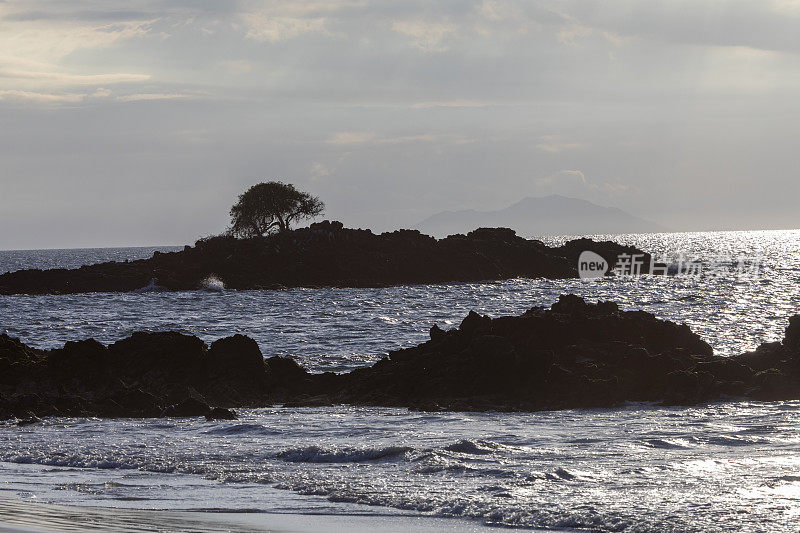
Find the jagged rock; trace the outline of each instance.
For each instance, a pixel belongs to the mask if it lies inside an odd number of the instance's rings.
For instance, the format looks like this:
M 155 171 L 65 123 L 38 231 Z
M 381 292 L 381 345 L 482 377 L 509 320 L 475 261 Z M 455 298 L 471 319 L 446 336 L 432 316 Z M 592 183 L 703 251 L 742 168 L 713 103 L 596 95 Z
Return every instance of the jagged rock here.
M 474 311 L 470 310 L 468 314 L 462 321 L 459 327 L 459 330 L 464 333 L 469 334 L 487 330 L 492 321 L 489 317 L 480 315 Z
M 755 351 L 728 358 L 714 356 L 710 346 L 688 328 L 641 311 L 621 311 L 615 303 L 591 303 L 567 294 L 549 309 L 536 307 L 518 316 L 491 318 L 471 311 L 457 329 L 431 328 L 428 342 L 392 352 L 373 365 L 342 374 L 310 374 L 289 357 L 270 357 L 265 362 L 255 341 L 240 335 L 218 340 L 208 348 L 200 339 L 174 332 L 137 333 L 106 348 L 92 340 L 68 343 L 61 349 L 45 351 L 31 349 L 18 340 L 0 334 L 0 413 L 0 417 L 23 419 L 46 416 L 102 416 L 113 417 L 202 416 L 225 419 L 236 414 L 225 408 L 269 405 L 318 406 L 340 403 L 381 406 L 402 406 L 423 410 L 530 410 L 613 406 L 626 401 L 647 401 L 681 405 L 738 398 L 765 400 L 800 399 L 800 365 L 796 345 L 800 317 L 792 317 L 783 342 L 764 343 Z
M 441 338 L 441 337 L 445 335 L 445 332 L 436 324 L 435 324 L 430 328 L 429 333 L 431 340 L 437 340 Z
M 800 357 L 800 315 L 795 315 L 790 320 L 789 326 L 785 329 L 785 337 L 783 343 L 787 350 L 795 354 L 796 357 Z

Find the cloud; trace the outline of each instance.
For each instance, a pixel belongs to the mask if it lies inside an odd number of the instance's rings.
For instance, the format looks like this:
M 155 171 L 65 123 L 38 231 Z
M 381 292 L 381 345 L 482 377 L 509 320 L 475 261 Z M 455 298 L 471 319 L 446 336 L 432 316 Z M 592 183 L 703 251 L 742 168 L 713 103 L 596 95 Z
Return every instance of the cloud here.
M 333 136 L 324 142 L 330 144 L 339 145 L 360 144 L 372 141 L 375 139 L 375 134 L 370 132 L 337 132 Z
M 47 20 L 28 22 L 18 22 L 8 23 L 3 18 L 0 22 L 0 50 L 4 56 L 50 63 L 61 59 L 77 50 L 106 48 L 123 40 L 144 36 L 148 33 L 152 20 L 117 22 L 101 24 L 81 21 Z
M 106 88 L 101 87 L 91 92 L 63 93 L 57 93 L 15 90 L 0 90 L 0 101 L 22 101 L 41 104 L 72 104 L 104 100 L 110 100 L 122 102 L 130 102 L 164 100 L 183 99 L 193 98 L 197 95 L 181 93 L 137 93 L 114 96 L 113 92 Z
M 233 73 L 239 74 L 251 72 L 254 68 L 254 65 L 250 62 L 246 60 L 225 60 L 218 63 L 218 66 L 223 69 Z
M 451 23 L 434 22 L 430 22 L 426 20 L 400 20 L 393 23 L 392 28 L 394 31 L 411 38 L 413 45 L 424 51 L 442 51 L 447 49 L 443 42 L 447 37 L 455 34 L 457 27 Z
M 152 77 L 148 74 L 120 73 L 94 74 L 77 74 L 55 71 L 18 70 L 0 67 L 0 78 L 4 78 L 14 80 L 33 83 L 38 85 L 65 86 L 90 85 L 141 82 L 146 81 Z
M 329 34 L 326 25 L 327 15 L 354 4 L 350 2 L 341 2 L 287 1 L 270 2 L 265 8 L 263 4 L 257 4 L 255 9 L 245 11 L 239 14 L 239 19 L 246 29 L 245 37 L 257 41 L 263 42 L 276 43 L 296 38 L 308 34 Z
M 391 137 L 381 138 L 376 140 L 376 143 L 381 144 L 396 144 L 412 142 L 434 142 L 442 140 L 441 136 L 430 134 L 422 134 L 420 135 L 411 135 Z
M 0 90 L 0 101 L 14 100 L 48 104 L 57 103 L 76 103 L 85 99 L 87 95 L 81 94 L 65 94 L 47 93 L 13 90 Z
M 574 0 L 561 3 L 559 9 L 572 20 L 585 27 L 619 37 L 631 37 L 641 40 L 658 40 L 673 43 L 701 46 L 742 46 L 759 49 L 788 51 L 800 54 L 800 35 L 797 30 L 800 19 L 800 4 L 794 1 L 778 0 L 751 1 L 747 0 L 728 0 L 709 2 L 698 2 L 694 0 L 650 0 L 643 2 L 632 0 L 605 0 L 601 3 Z
M 329 175 L 331 171 L 327 166 L 319 162 L 315 162 L 310 166 L 310 170 L 309 170 L 313 180 L 319 179 Z
M 118 100 L 125 102 L 147 101 L 158 100 L 168 100 L 192 98 L 193 95 L 181 93 L 139 93 L 137 94 L 131 94 L 118 97 Z
M 588 187 L 589 185 L 583 172 L 579 170 L 560 170 L 560 171 L 536 180 L 536 184 L 542 186 L 547 186 L 557 184 L 566 181 L 574 182 L 576 181 L 580 184 Z
M 2 20 L 16 22 L 45 21 L 62 21 L 66 20 L 75 21 L 114 21 L 139 20 L 151 18 L 152 14 L 147 12 L 126 10 L 114 10 L 110 11 L 98 10 L 62 11 L 46 11 L 38 10 L 36 11 L 22 11 L 12 12 L 4 16 Z
M 95 86 L 124 83 L 139 83 L 151 79 L 151 74 L 139 72 L 120 72 L 105 65 L 93 68 L 81 65 L 71 60 L 74 53 L 111 48 L 123 41 L 146 36 L 154 19 L 138 20 L 138 15 L 146 14 L 129 11 L 83 11 L 65 12 L 60 9 L 64 5 L 40 4 L 49 10 L 14 11 L 17 2 L 0 6 L 0 76 L 6 88 L 36 94 L 58 95 L 59 90 L 80 86 Z M 78 101 L 80 97 L 67 95 L 60 101 Z
M 444 108 L 475 108 L 486 107 L 492 105 L 500 105 L 496 103 L 482 102 L 471 100 L 453 100 L 449 101 L 446 100 L 442 101 L 432 101 L 418 102 L 411 105 L 411 107 L 416 109 L 437 108 L 439 107 Z
M 578 142 L 571 142 L 566 140 L 560 135 L 546 135 L 539 137 L 539 143 L 535 145 L 537 149 L 547 152 L 554 153 L 578 149 L 584 146 Z
M 274 43 L 291 39 L 307 33 L 325 33 L 325 18 L 301 18 L 275 17 L 265 14 L 253 13 L 242 16 L 248 28 L 245 37 L 258 41 Z
M 432 143 L 437 143 L 464 144 L 473 141 L 457 134 L 440 135 L 427 133 L 423 134 L 388 136 L 379 136 L 372 132 L 338 132 L 324 142 L 327 144 L 340 145 L 372 144 L 374 145 L 388 145 L 419 142 Z
M 618 193 L 629 192 L 635 192 L 632 187 L 623 183 L 618 179 L 611 181 L 604 181 L 597 183 L 589 181 L 582 170 L 568 170 L 559 171 L 539 179 L 535 180 L 536 187 L 550 192 L 579 197 L 601 195 L 612 196 Z

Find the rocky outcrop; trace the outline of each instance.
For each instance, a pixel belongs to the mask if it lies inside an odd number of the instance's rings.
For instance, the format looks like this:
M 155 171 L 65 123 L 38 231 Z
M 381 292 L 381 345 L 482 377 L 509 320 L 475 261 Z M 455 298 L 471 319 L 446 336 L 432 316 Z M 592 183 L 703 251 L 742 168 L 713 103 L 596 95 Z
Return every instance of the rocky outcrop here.
M 415 347 L 394 351 L 373 365 L 342 374 L 308 372 L 290 358 L 274 356 L 265 360 L 254 340 L 238 335 L 206 345 L 197 338 L 177 333 L 139 333 L 106 347 L 92 340 L 67 343 L 62 349 L 37 351 L 8 336 L 0 335 L 0 416 L 34 421 L 40 416 L 204 416 L 214 420 L 236 416 L 229 408 L 281 404 L 291 406 L 321 406 L 341 403 L 380 406 L 400 406 L 424 410 L 534 410 L 614 406 L 627 401 L 687 404 L 742 398 L 761 400 L 800 399 L 800 315 L 791 318 L 783 342 L 765 343 L 752 352 L 732 357 L 714 357 L 711 347 L 686 326 L 658 319 L 644 311 L 622 311 L 612 302 L 589 303 L 569 294 L 548 308 L 535 307 L 518 316 L 492 318 L 470 312 L 456 329 L 445 331 L 434 325 L 430 330 L 430 340 Z
M 525 277 L 567 278 L 577 276 L 577 257 L 582 250 L 592 250 L 604 257 L 612 267 L 620 254 L 644 254 L 649 263 L 649 256 L 636 249 L 611 242 L 598 242 L 582 239 L 557 248 L 548 247 L 540 241 L 525 239 L 506 228 L 481 228 L 464 235 L 455 235 L 439 240 L 411 230 L 401 230 L 377 235 L 368 230 L 345 229 L 340 222 L 326 222 L 295 230 L 260 238 L 242 240 L 229 237 L 216 237 L 199 241 L 195 245 L 173 253 L 155 253 L 152 258 L 125 262 L 111 262 L 81 267 L 77 269 L 23 270 L 0 275 L 0 294 L 59 294 L 89 292 L 128 292 L 150 287 L 171 290 L 192 290 L 203 288 L 211 277 L 222 281 L 227 288 L 238 289 L 333 286 L 362 287 L 428 283 L 469 282 Z

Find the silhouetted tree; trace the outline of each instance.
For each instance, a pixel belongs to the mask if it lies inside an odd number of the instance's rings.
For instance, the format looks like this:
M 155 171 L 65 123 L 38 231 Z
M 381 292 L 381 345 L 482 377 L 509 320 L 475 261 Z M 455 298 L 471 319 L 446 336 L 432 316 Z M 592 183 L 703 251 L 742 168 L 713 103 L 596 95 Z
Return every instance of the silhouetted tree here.
M 241 237 L 261 236 L 276 229 L 280 231 L 287 231 L 293 222 L 303 219 L 313 218 L 322 214 L 324 210 L 324 204 L 317 198 L 308 193 L 297 190 L 293 185 L 275 181 L 256 184 L 239 196 L 238 201 L 230 210 L 232 224 L 230 230 L 233 235 Z

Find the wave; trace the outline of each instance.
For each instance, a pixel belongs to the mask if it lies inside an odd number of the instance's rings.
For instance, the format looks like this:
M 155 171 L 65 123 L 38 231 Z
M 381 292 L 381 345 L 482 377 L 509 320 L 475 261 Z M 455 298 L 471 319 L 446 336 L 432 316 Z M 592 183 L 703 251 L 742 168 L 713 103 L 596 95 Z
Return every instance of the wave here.
M 462 439 L 456 443 L 445 447 L 444 450 L 452 452 L 473 455 L 490 455 L 507 448 L 509 448 L 501 444 L 490 441 L 480 440 L 474 441 L 467 439 Z
M 791 483 L 800 482 L 800 476 L 796 475 L 784 475 L 774 478 L 773 477 L 773 481 L 782 482 L 786 482 Z
M 347 463 L 372 461 L 400 456 L 410 452 L 413 448 L 402 446 L 392 446 L 372 448 L 353 448 L 327 449 L 313 445 L 305 447 L 290 448 L 278 453 L 275 457 L 289 462 L 326 463 Z
M 155 279 L 152 279 L 148 285 L 132 291 L 134 293 L 141 294 L 141 293 L 164 292 L 168 290 L 166 288 L 157 284 Z
M 703 440 L 708 444 L 723 446 L 748 446 L 762 444 L 766 444 L 770 442 L 769 440 L 761 438 L 751 438 L 731 436 L 714 436 Z
M 202 280 L 200 286 L 200 290 L 212 292 L 223 292 L 226 288 L 224 281 L 215 275 L 211 275 Z
M 531 473 L 525 477 L 525 481 L 531 482 L 544 481 L 570 481 L 578 479 L 579 475 L 568 470 L 562 467 L 559 467 L 551 472 L 535 472 Z
M 648 439 L 643 442 L 649 447 L 660 449 L 690 449 L 692 446 L 686 441 L 682 439 L 664 439 L 657 438 L 653 439 Z
M 279 432 L 271 429 L 259 424 L 252 424 L 244 423 L 242 424 L 238 424 L 214 427 L 204 432 L 207 435 L 237 435 L 248 434 L 265 435 L 278 434 Z
M 29 455 L 22 455 L 12 454 L 12 455 L 0 457 L 1 461 L 18 464 L 35 464 L 47 466 L 58 467 L 106 469 L 134 469 L 140 466 L 137 464 L 121 462 L 113 459 L 89 457 L 75 455 L 58 457 L 40 457 Z

